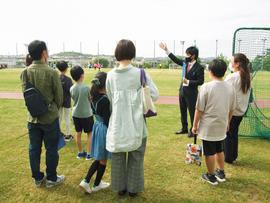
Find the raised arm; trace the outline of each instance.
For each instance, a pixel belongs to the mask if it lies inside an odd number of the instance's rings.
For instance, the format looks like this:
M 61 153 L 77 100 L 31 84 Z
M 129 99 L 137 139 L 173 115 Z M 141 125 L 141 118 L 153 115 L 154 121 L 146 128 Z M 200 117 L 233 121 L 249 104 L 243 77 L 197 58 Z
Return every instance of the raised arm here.
M 181 66 L 183 66 L 184 61 L 178 58 L 168 50 L 166 43 L 162 43 L 162 41 L 159 45 L 161 49 L 163 49 L 171 60 L 175 63 Z

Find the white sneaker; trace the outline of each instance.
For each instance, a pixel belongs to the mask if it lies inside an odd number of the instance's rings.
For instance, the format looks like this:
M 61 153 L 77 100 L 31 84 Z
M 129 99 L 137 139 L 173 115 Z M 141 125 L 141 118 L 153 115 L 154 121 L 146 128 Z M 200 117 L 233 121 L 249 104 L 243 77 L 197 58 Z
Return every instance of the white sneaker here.
M 92 190 L 90 188 L 89 183 L 88 183 L 84 180 L 83 179 L 79 185 L 79 187 L 85 191 L 86 192 L 90 194 L 91 192 L 92 194 Z
M 57 175 L 57 180 L 55 181 L 47 180 L 46 183 L 46 188 L 50 188 L 58 185 L 64 182 L 65 178 L 65 176 L 63 175 L 59 175 L 58 177 Z
M 94 186 L 92 189 L 93 192 L 96 192 L 100 190 L 108 188 L 110 185 L 110 183 L 104 182 L 102 180 L 98 186 Z

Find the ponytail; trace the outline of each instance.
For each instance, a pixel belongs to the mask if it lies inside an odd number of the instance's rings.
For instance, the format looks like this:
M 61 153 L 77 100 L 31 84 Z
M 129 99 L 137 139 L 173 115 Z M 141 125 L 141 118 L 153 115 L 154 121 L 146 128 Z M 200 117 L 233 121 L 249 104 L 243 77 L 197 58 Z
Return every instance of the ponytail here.
M 247 93 L 251 86 L 250 66 L 250 64 L 249 59 L 243 54 L 239 53 L 238 53 L 234 55 L 234 62 L 239 64 L 240 77 L 241 81 L 241 89 L 244 94 L 248 94 Z
M 106 83 L 107 73 L 103 72 L 98 72 L 95 76 L 93 80 L 91 82 L 92 85 L 90 90 L 90 94 L 91 100 L 92 102 L 96 102 L 100 93 L 99 92 L 104 89 L 105 89 L 106 85 Z

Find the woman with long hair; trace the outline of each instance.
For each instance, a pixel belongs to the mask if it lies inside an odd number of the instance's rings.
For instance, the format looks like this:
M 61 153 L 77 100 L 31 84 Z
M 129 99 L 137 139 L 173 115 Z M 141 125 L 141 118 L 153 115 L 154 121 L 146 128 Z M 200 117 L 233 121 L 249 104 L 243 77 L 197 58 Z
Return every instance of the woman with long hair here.
M 226 77 L 225 81 L 232 85 L 235 90 L 236 94 L 236 100 L 237 106 L 233 113 L 233 116 L 230 122 L 225 143 L 225 161 L 232 164 L 236 160 L 238 156 L 238 132 L 240 124 L 246 111 L 248 107 L 251 85 L 250 64 L 249 60 L 243 53 L 238 53 L 233 56 L 231 61 L 233 69 L 233 73 Z

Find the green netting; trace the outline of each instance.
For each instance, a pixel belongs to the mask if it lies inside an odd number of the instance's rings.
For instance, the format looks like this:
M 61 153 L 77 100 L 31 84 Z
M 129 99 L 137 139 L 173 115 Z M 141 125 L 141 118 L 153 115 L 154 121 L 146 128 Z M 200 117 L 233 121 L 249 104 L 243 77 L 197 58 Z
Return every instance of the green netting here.
M 249 104 L 249 107 L 245 115 L 241 124 L 240 129 L 239 136 L 250 137 L 270 138 L 270 28 L 240 28 L 235 31 L 233 41 L 233 53 L 245 53 L 252 63 L 253 76 L 252 77 L 252 90 L 253 102 Z

